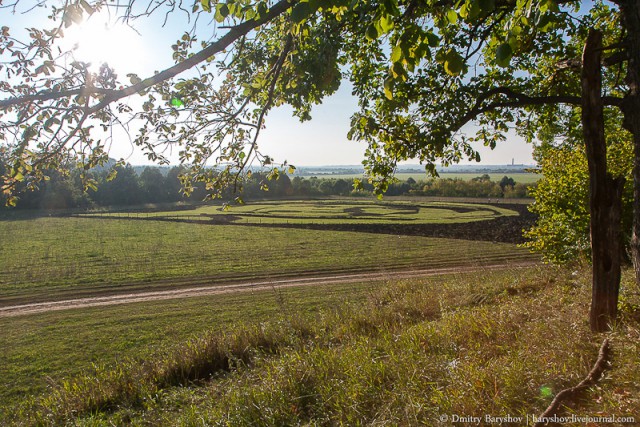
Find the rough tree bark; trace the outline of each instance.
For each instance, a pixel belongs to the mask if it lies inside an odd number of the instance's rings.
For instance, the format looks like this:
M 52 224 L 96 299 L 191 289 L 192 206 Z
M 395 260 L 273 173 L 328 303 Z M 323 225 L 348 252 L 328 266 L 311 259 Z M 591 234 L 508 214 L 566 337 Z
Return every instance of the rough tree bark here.
M 624 182 L 623 178 L 614 179 L 607 171 L 605 130 L 604 129 L 603 102 L 601 95 L 601 62 L 602 32 L 592 29 L 588 35 L 583 54 L 582 83 L 582 121 L 590 179 L 590 190 L 591 240 L 593 271 L 592 294 L 590 317 L 590 327 L 595 332 L 607 331 L 617 314 L 618 295 L 621 275 L 621 241 L 620 237 L 621 219 L 621 198 Z
M 634 145 L 634 167 L 633 171 L 634 187 L 633 214 L 631 248 L 631 255 L 636 277 L 636 282 L 640 285 L 640 2 L 636 0 L 625 0 L 619 2 L 623 27 L 626 31 L 626 48 L 628 57 L 626 83 L 629 89 L 625 96 L 622 108 L 624 116 L 624 127 L 632 133 Z

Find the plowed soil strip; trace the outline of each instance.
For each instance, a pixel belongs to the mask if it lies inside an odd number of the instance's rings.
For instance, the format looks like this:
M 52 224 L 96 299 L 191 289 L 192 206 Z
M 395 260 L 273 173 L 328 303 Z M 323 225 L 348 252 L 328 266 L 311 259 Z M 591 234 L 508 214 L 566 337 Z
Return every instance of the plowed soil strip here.
M 465 273 L 500 268 L 522 268 L 535 265 L 535 262 L 520 262 L 518 263 L 452 267 L 444 268 L 411 270 L 335 275 L 276 280 L 254 281 L 229 285 L 220 285 L 171 290 L 155 291 L 108 296 L 83 298 L 10 306 L 0 308 L 0 317 L 12 317 L 54 311 L 132 303 L 155 301 L 214 295 L 261 291 L 293 287 L 297 287 L 340 284 L 358 283 L 391 279 L 401 279 L 425 277 L 456 273 Z

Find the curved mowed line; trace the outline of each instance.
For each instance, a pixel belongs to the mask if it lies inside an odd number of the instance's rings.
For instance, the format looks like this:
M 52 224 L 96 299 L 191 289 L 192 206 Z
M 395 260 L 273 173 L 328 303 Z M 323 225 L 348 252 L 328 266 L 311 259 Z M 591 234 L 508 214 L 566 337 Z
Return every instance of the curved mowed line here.
M 502 216 L 515 216 L 519 213 L 509 209 L 490 205 L 479 204 L 429 202 L 416 203 L 410 202 L 331 201 L 275 201 L 271 202 L 256 202 L 245 205 L 235 206 L 225 209 L 218 205 L 206 206 L 187 211 L 171 212 L 159 212 L 140 214 L 147 217 L 176 218 L 186 217 L 190 220 L 203 222 L 218 220 L 234 223 L 273 223 L 354 224 L 358 223 L 373 224 L 405 223 L 416 224 L 461 223 L 493 219 Z M 113 213 L 109 216 L 135 216 L 139 214 L 133 213 Z

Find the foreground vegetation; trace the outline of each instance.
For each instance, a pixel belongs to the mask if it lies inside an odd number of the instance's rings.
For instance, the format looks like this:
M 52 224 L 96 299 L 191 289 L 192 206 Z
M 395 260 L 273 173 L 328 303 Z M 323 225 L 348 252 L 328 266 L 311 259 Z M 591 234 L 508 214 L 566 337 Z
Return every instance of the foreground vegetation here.
M 282 314 L 282 304 L 288 313 L 296 313 L 302 316 L 312 316 L 320 310 L 336 306 L 347 301 L 363 300 L 373 290 L 383 285 L 383 281 L 357 284 L 291 288 L 268 292 L 251 292 L 90 308 L 42 313 L 35 315 L 0 318 L 0 397 L 0 413 L 5 410 L 5 417 L 0 417 L 0 426 L 10 413 L 9 408 L 37 395 L 51 390 L 53 383 L 79 375 L 93 365 L 111 365 L 126 358 L 145 361 L 152 352 L 158 357 L 184 345 L 186 341 L 212 332 L 228 332 L 234 328 L 266 321 Z
M 525 416 L 540 414 L 559 390 L 576 384 L 588 373 L 604 335 L 592 335 L 585 319 L 590 295 L 588 269 L 558 270 L 546 267 L 457 275 L 420 280 L 392 282 L 358 293 L 350 302 L 326 304 L 320 311 L 297 310 L 292 297 L 276 298 L 275 303 L 281 314 L 267 321 L 257 317 L 257 323 L 234 324 L 233 317 L 188 342 L 140 359 L 123 358 L 106 366 L 100 364 L 63 382 L 57 379 L 45 395 L 10 411 L 13 422 L 85 425 L 238 425 L 359 424 L 434 425 L 443 414 L 466 416 Z M 612 367 L 604 379 L 579 400 L 570 403 L 564 414 L 634 416 L 640 413 L 640 374 L 637 369 L 640 317 L 640 298 L 631 277 L 624 277 L 621 319 L 609 335 L 613 350 Z M 192 306 L 196 325 L 205 308 Z M 168 310 L 158 310 L 160 320 L 166 318 Z M 185 317 L 175 327 L 189 322 Z M 143 322 L 144 316 L 129 327 Z

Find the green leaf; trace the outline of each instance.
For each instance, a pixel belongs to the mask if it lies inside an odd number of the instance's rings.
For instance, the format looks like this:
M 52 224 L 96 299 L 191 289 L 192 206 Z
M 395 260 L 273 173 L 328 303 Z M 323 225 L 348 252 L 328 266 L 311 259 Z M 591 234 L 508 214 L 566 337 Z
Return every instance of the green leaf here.
M 496 52 L 496 63 L 501 67 L 505 67 L 509 66 L 510 61 L 513 55 L 513 50 L 510 44 L 504 43 L 497 47 Z
M 398 6 L 398 1 L 396 0 L 383 0 L 382 4 L 384 8 L 387 13 L 395 16 L 399 16 L 401 14 L 400 10 Z
M 458 15 L 456 11 L 454 10 L 449 10 L 447 13 L 447 19 L 449 23 L 453 25 L 454 24 L 456 23 L 458 19 Z
M 210 0 L 201 0 L 201 4 L 205 12 L 211 12 L 212 9 L 211 8 Z
M 181 107 L 185 104 L 183 102 L 180 98 L 176 97 L 173 97 L 170 102 L 172 106 L 176 107 L 177 108 Z
M 91 179 L 90 179 L 85 182 L 85 191 L 89 189 L 96 191 L 98 190 L 97 183 L 95 180 Z
M 367 29 L 365 35 L 367 39 L 371 41 L 376 40 L 379 36 L 378 30 L 376 28 L 374 24 L 370 24 Z
M 137 74 L 131 73 L 126 75 L 129 77 L 130 81 L 131 84 L 134 85 L 140 83 L 142 80 Z
M 385 97 L 390 100 L 394 99 L 393 98 L 392 87 L 393 89 L 393 80 L 391 77 L 387 77 L 384 82 L 384 89 Z
M 391 55 L 391 61 L 395 63 L 395 62 L 399 62 L 402 58 L 403 54 L 402 55 L 402 50 L 400 46 L 397 45 L 393 47 Z
M 295 24 L 300 23 L 310 16 L 313 11 L 312 11 L 308 2 L 303 2 L 296 4 L 293 8 L 291 12 L 291 18 Z
M 402 64 L 398 63 L 394 63 L 391 68 L 391 73 L 393 78 L 401 77 L 405 81 L 407 77 L 407 73 Z
M 469 21 L 473 21 L 477 18 L 478 18 L 482 11 L 479 1 L 473 1 L 469 10 L 468 17 L 467 17 Z
M 379 22 L 383 34 L 387 33 L 392 30 L 394 26 L 393 17 L 390 15 L 384 15 L 386 16 L 382 16 Z
M 445 58 L 444 66 L 445 70 L 448 74 L 453 76 L 457 75 L 461 73 L 463 69 L 465 64 L 463 59 L 461 55 L 454 50 L 450 50 L 447 54 Z
M 225 3 L 218 3 L 216 7 L 215 20 L 220 23 L 224 21 L 226 17 L 230 14 L 229 6 Z
M 458 13 L 461 18 L 466 19 L 468 15 L 469 11 L 469 8 L 468 3 L 464 3 L 466 4 L 463 4 Z
M 267 13 L 268 12 L 268 8 L 265 2 L 262 2 L 257 5 L 257 16 L 261 18 L 262 17 L 264 17 Z
M 492 12 L 495 8 L 495 0 L 479 0 L 478 4 L 479 4 L 480 9 L 484 12 L 488 13 Z
M 440 38 L 435 34 L 431 32 L 428 32 L 426 35 L 428 43 L 430 47 L 436 47 L 438 46 L 440 42 Z

